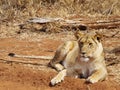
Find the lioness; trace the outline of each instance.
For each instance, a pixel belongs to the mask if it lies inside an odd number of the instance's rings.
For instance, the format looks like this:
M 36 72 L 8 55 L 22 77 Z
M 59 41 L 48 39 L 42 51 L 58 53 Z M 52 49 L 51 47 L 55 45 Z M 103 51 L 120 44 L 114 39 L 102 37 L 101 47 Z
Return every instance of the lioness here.
M 66 42 L 61 46 L 60 46 L 56 52 L 56 53 L 53 59 L 51 60 L 50 65 L 59 71 L 60 71 L 57 76 L 54 77 L 51 81 L 51 85 L 54 85 L 62 81 L 62 79 L 63 81 L 65 76 L 72 76 L 76 78 L 78 77 L 82 77 L 86 78 L 86 81 L 92 83 L 93 83 L 104 80 L 106 78 L 107 74 L 107 72 L 104 58 L 103 47 L 101 41 L 101 36 L 97 33 L 83 33 L 79 31 L 78 30 L 75 34 L 75 35 L 78 40 L 79 41 L 70 41 Z
M 66 42 L 57 49 L 54 57 L 53 58 L 51 57 L 37 56 L 39 57 L 31 56 L 26 56 L 16 55 L 12 53 L 9 54 L 10 56 L 30 58 L 39 58 L 48 59 L 52 59 L 49 64 L 51 66 L 57 70 L 58 71 L 59 71 L 58 75 L 53 78 L 50 83 L 52 84 L 50 85 L 54 85 L 62 81 L 62 79 L 63 81 L 65 76 L 72 76 L 76 78 L 81 77 L 85 78 L 87 82 L 93 83 L 104 80 L 106 78 L 107 74 L 107 72 L 104 58 L 103 47 L 101 41 L 101 35 L 97 33 L 89 32 L 90 33 L 85 33 L 78 31 L 75 34 L 77 41 L 68 41 Z

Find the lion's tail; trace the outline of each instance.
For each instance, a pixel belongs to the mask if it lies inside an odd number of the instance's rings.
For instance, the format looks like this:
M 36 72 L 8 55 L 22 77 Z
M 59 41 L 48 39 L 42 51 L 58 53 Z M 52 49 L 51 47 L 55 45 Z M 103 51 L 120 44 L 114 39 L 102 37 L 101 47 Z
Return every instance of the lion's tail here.
M 30 56 L 22 55 L 18 55 L 14 53 L 10 53 L 7 55 L 11 57 L 24 58 L 37 59 L 47 59 L 48 60 L 53 59 L 53 56 L 32 56 L 34 55 Z

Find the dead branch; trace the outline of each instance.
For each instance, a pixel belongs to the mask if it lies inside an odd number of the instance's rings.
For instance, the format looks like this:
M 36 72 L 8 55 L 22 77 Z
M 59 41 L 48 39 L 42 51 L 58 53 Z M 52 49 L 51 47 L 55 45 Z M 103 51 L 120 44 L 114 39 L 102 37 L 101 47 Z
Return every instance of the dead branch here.
M 61 24 L 64 26 L 70 26 L 70 25 L 74 27 L 77 26 L 75 27 L 83 26 L 87 27 L 91 29 L 105 29 L 118 28 L 120 27 L 120 19 L 118 20 L 104 20 L 90 21 L 81 21 L 77 22 L 79 21 L 75 22 L 75 20 L 73 24 L 72 22 L 72 24 L 67 22 L 66 24 L 66 22 Z
M 113 9 L 118 2 L 119 1 L 117 1 L 113 3 L 112 6 L 103 12 L 104 15 L 110 15 L 111 14 Z
M 96 19 L 96 20 L 81 18 L 79 18 L 72 20 L 61 18 L 34 18 L 27 20 L 29 21 L 27 22 L 32 24 L 32 27 L 37 24 L 40 26 L 37 26 L 41 28 L 40 29 L 46 25 L 46 29 L 49 29 L 49 27 L 47 27 L 49 24 L 54 22 L 53 27 L 60 26 L 58 27 L 62 29 L 69 28 L 67 29 L 71 30 L 71 28 L 78 28 L 82 30 L 86 30 L 87 28 L 92 29 L 106 29 L 119 28 L 120 26 L 120 17 L 108 17 L 110 18 L 105 18 L 100 20 Z M 57 25 L 58 24 L 60 25 Z

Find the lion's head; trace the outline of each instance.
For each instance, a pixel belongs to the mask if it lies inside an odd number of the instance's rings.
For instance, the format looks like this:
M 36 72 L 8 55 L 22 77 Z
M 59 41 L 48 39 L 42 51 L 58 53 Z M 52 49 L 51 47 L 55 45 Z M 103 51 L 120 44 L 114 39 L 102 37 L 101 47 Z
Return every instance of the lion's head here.
M 95 32 L 87 32 L 85 33 L 78 31 L 75 33 L 75 35 L 78 40 L 79 45 L 80 49 L 80 55 L 82 59 L 83 57 L 83 61 L 89 61 L 91 57 L 92 58 L 96 58 L 102 55 L 103 53 L 103 49 L 101 41 L 101 35 L 99 33 Z

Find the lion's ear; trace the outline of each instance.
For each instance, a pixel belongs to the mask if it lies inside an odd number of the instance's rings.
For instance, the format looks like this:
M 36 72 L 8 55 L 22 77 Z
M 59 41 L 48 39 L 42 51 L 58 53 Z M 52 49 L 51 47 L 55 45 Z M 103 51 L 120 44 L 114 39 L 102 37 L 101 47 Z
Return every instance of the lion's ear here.
M 76 31 L 75 34 L 74 34 L 77 39 L 81 39 L 82 36 L 83 38 L 84 33 L 80 31 Z
M 100 43 L 101 41 L 103 36 L 102 33 L 100 33 L 96 32 L 95 37 Z

